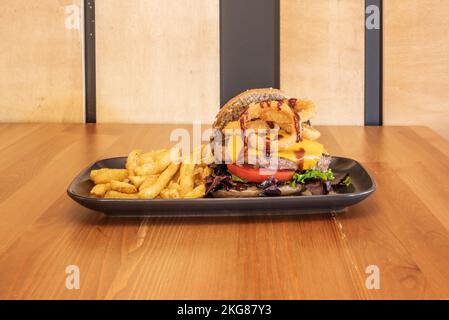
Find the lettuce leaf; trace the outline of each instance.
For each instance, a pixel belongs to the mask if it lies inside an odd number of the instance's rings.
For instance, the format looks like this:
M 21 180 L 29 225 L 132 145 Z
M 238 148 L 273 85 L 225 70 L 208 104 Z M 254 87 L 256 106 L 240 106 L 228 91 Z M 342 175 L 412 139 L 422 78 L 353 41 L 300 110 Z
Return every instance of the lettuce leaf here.
M 324 172 L 319 170 L 309 170 L 303 173 L 295 173 L 292 179 L 291 184 L 294 188 L 298 183 L 301 184 L 305 184 L 306 179 L 316 179 L 316 178 L 320 179 L 324 181 L 332 181 L 334 180 L 334 176 L 332 171 L 333 170 L 329 169 L 328 170 Z
M 231 180 L 235 182 L 247 183 L 248 181 L 233 174 L 229 172 L 229 173 L 231 176 Z
M 348 187 L 352 184 L 352 180 L 349 175 L 347 175 L 338 183 L 347 187 Z

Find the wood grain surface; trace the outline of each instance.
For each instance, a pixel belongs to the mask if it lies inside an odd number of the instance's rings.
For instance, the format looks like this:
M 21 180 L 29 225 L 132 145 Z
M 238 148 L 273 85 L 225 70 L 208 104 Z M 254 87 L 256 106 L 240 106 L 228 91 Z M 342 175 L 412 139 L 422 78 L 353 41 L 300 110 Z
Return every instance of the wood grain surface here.
M 97 121 L 102 123 L 186 123 L 199 119 L 204 123 L 211 123 L 220 106 L 219 97 L 219 0 L 154 0 L 150 1 L 138 0 L 125 1 L 119 0 L 96 0 L 97 104 Z
M 362 125 L 364 121 L 364 25 L 364 0 L 342 0 L 338 1 L 320 0 L 280 1 L 280 56 L 281 60 L 280 69 L 281 88 L 293 96 L 313 99 L 317 104 L 319 111 L 314 124 Z
M 449 8 L 449 1 L 441 0 L 409 0 L 405 6 L 401 1 L 387 0 L 384 4 L 384 94 L 384 123 L 390 125 L 424 125 L 429 126 L 440 134 L 449 139 Z
M 83 122 L 84 111 L 83 104 L 83 59 L 81 27 L 82 23 L 81 18 L 82 9 L 80 0 L 53 0 L 39 1 L 17 0 L 2 0 L 0 16 L 0 37 L 1 41 L 0 60 L 0 122 Z
M 449 299 L 449 143 L 426 127 L 321 127 L 322 141 L 330 153 L 357 159 L 366 167 L 377 183 L 378 190 L 372 197 L 340 214 L 333 213 L 311 216 L 206 218 L 109 218 L 80 206 L 66 195 L 66 187 L 80 171 L 92 162 L 102 158 L 126 155 L 132 148 L 155 149 L 169 146 L 169 132 L 176 127 L 168 125 L 148 125 L 2 124 L 0 128 L 0 147 L 2 158 L 0 165 L 0 298 L 5 299 L 184 299 L 188 298 L 291 299 L 407 299 Z M 66 268 L 69 264 L 80 267 L 80 290 L 66 290 Z M 380 290 L 366 289 L 366 267 L 377 264 L 380 271 Z

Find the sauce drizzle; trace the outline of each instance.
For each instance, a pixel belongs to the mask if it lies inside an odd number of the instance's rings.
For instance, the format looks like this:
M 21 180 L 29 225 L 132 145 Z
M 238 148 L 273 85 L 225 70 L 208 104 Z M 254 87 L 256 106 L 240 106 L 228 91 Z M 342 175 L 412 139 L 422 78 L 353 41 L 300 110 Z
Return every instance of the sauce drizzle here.
M 305 151 L 302 147 L 300 150 L 295 151 L 295 155 L 297 159 L 296 162 L 297 166 L 299 170 L 303 170 L 304 164 L 304 159 Z
M 248 138 L 246 134 L 246 130 L 245 127 L 246 123 L 246 119 L 247 111 L 243 113 L 240 118 L 240 124 L 241 132 L 243 136 L 244 154 L 244 163 L 247 163 L 248 161 Z

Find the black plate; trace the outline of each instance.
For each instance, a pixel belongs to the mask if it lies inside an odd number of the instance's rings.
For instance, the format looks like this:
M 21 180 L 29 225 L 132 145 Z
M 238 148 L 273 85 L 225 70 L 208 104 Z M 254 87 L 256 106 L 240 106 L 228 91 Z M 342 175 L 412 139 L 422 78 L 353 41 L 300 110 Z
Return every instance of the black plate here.
M 89 196 L 89 192 L 94 185 L 89 179 L 90 170 L 104 168 L 124 168 L 126 157 L 118 157 L 98 161 L 81 172 L 73 181 L 68 188 L 68 195 L 77 202 L 87 208 L 103 212 L 108 215 L 115 216 L 141 217 L 146 216 L 195 216 L 238 215 L 295 214 L 310 214 L 336 211 L 340 211 L 363 200 L 375 191 L 376 187 L 372 179 L 364 168 L 355 160 L 339 157 L 332 157 L 331 167 L 337 180 L 349 172 L 353 182 L 353 186 L 350 193 L 331 195 L 303 196 L 264 197 L 250 198 L 214 198 L 192 199 L 154 199 L 150 200 L 140 199 L 100 199 Z

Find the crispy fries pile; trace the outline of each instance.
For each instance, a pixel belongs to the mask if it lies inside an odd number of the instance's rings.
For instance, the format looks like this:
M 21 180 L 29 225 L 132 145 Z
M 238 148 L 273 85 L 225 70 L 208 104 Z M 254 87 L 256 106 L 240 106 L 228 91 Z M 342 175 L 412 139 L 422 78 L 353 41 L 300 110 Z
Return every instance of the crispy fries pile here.
M 182 198 L 187 199 L 200 198 L 204 196 L 206 191 L 205 178 L 211 173 L 209 168 L 202 158 L 203 147 L 186 158 L 179 161 L 173 161 L 170 159 L 179 158 L 179 154 L 178 150 L 172 149 L 166 149 L 143 153 L 142 150 L 135 150 L 131 151 L 127 159 L 125 169 L 114 169 L 104 168 L 91 171 L 90 178 L 95 184 L 89 194 L 99 198 L 132 199 L 153 199 L 157 198 L 168 199 L 175 199 Z M 195 155 L 200 154 L 200 161 L 195 161 Z

